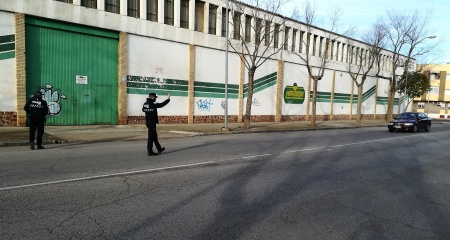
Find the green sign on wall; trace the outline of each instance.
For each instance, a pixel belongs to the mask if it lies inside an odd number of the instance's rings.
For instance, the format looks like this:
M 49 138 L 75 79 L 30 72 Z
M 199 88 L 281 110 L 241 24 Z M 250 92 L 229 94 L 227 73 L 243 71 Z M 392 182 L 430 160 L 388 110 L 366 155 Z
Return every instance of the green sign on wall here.
M 298 87 L 296 83 L 295 82 L 293 86 L 286 86 L 284 90 L 284 102 L 287 104 L 302 104 L 304 101 L 305 95 L 305 91 L 303 87 Z

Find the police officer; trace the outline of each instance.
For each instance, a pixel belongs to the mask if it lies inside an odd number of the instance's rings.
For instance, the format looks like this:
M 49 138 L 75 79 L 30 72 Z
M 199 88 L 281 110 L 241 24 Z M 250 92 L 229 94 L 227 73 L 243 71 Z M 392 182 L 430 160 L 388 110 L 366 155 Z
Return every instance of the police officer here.
M 153 93 L 150 93 L 147 101 L 143 104 L 142 111 L 145 112 L 146 124 L 148 131 L 147 151 L 149 156 L 153 155 L 157 155 L 164 151 L 166 147 L 161 147 L 160 142 L 159 144 L 156 128 L 156 124 L 159 123 L 157 111 L 157 108 L 161 108 L 170 102 L 170 93 L 167 99 L 161 103 L 156 103 L 157 94 Z M 153 152 L 153 143 L 154 143 L 158 153 Z
M 35 148 L 34 142 L 36 129 L 37 129 L 37 149 L 45 149 L 42 145 L 42 139 L 44 132 L 44 128 L 45 118 L 49 111 L 49 109 L 46 101 L 42 99 L 42 92 L 36 92 L 28 101 L 24 107 L 24 109 L 29 115 L 30 122 L 29 131 L 29 136 L 30 146 L 33 151 Z

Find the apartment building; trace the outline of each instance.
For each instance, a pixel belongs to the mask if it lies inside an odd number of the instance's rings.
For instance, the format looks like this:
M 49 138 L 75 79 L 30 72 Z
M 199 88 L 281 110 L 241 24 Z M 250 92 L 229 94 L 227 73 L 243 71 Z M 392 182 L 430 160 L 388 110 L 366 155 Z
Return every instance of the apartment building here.
M 47 125 L 128 124 L 144 123 L 144 115 L 141 109 L 148 93 L 155 92 L 162 98 L 170 92 L 172 101 L 160 114 L 162 123 L 189 123 L 224 122 L 225 87 L 228 93 L 228 114 L 230 122 L 241 122 L 247 95 L 247 70 L 237 54 L 232 51 L 228 52 L 228 65 L 225 62 L 227 39 L 239 39 L 238 31 L 248 41 L 257 41 L 254 29 L 264 28 L 273 33 L 264 44 L 274 49 L 281 46 L 282 50 L 271 57 L 256 71 L 252 110 L 252 121 L 306 121 L 310 118 L 312 83 L 304 63 L 297 54 L 311 55 L 314 61 L 324 56 L 330 60 L 318 85 L 317 116 L 318 120 L 351 119 L 355 117 L 356 110 L 357 88 L 347 72 L 348 63 L 356 63 L 355 55 L 368 53 L 363 43 L 345 36 L 330 40 L 327 36 L 327 31 L 317 28 L 307 34 L 303 22 L 290 19 L 282 25 L 254 18 L 249 12 L 229 11 L 229 23 L 226 22 L 227 7 L 225 1 L 214 0 L 85 0 L 0 0 L 0 70 L 3 74 L 0 84 L 0 126 L 25 126 L 27 117 L 22 107 L 34 91 L 41 91 L 50 107 L 50 116 L 47 121 Z M 364 85 L 363 108 L 363 118 L 385 118 L 389 81 L 370 76 Z M 392 60 L 390 51 L 382 51 L 382 73 L 388 75 Z M 394 112 L 400 112 L 401 98 L 396 95 Z M 225 86 L 225 70 L 230 78 Z M 325 46 L 329 46 L 329 51 L 324 53 Z M 230 35 L 226 36 L 227 23 Z M 233 5 L 242 3 L 230 1 Z
M 412 109 L 419 112 L 423 112 L 434 118 L 445 118 L 450 119 L 450 62 L 445 64 L 433 64 L 423 67 L 422 72 L 429 76 L 431 88 L 430 91 L 424 94 L 418 98 L 414 98 L 413 103 Z

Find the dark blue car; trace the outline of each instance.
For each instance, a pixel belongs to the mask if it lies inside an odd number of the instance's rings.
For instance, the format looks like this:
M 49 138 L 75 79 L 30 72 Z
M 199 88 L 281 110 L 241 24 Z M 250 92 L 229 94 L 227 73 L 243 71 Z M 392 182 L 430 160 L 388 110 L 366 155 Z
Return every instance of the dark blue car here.
M 388 128 L 390 132 L 394 132 L 396 130 L 407 130 L 412 132 L 416 132 L 420 130 L 425 130 L 423 131 L 428 132 L 430 131 L 431 123 L 431 118 L 429 118 L 426 114 L 418 112 L 406 112 L 401 114 L 388 123 Z

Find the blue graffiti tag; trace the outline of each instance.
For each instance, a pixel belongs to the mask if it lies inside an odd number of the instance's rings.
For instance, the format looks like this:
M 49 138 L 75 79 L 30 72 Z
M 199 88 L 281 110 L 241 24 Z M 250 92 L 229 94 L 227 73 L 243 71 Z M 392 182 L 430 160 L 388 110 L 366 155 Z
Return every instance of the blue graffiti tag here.
M 210 111 L 211 109 L 211 105 L 213 105 L 212 101 L 211 99 L 207 100 L 208 99 L 202 100 L 201 99 L 196 102 L 197 106 L 200 111 Z

